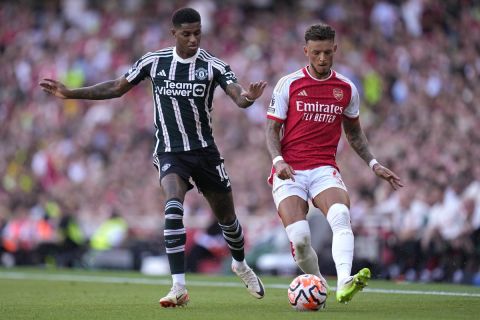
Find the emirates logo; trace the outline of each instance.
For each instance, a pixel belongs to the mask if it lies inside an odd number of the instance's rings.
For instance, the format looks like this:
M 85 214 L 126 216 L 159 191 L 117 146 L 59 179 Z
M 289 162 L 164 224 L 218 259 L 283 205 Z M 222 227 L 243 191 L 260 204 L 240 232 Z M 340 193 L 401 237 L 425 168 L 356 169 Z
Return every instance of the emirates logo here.
M 334 88 L 333 91 L 333 96 L 339 101 L 341 101 L 343 98 L 343 90 L 338 88 Z

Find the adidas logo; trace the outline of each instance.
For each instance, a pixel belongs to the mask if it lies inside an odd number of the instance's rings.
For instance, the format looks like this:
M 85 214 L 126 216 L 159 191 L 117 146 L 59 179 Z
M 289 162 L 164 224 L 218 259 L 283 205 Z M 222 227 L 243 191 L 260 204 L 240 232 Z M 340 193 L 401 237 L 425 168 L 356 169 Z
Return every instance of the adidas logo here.
M 299 96 L 308 96 L 307 92 L 305 91 L 307 90 L 303 90 L 299 92 L 298 95 Z
M 165 71 L 163 69 L 157 73 L 157 76 L 161 76 L 165 77 L 166 75 Z

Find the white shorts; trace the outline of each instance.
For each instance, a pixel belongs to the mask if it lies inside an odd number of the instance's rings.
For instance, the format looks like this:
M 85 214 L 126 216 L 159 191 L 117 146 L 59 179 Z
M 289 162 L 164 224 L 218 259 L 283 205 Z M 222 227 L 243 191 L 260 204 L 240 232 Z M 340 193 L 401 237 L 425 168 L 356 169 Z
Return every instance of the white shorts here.
M 334 187 L 343 189 L 343 190 L 347 191 L 347 189 L 338 170 L 331 166 L 323 166 L 318 168 L 306 170 L 295 170 L 295 181 L 290 180 L 292 179 L 282 180 L 275 175 L 273 179 L 272 192 L 273 197 L 277 210 L 281 201 L 286 198 L 294 195 L 298 196 L 306 201 L 313 198 L 326 189 Z

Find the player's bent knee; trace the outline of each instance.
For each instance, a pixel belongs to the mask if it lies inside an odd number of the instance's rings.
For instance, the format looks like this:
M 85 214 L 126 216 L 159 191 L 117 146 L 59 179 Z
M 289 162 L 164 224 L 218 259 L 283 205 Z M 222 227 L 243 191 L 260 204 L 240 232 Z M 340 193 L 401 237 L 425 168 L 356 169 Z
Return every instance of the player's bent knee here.
M 288 238 L 295 250 L 297 255 L 301 255 L 309 250 L 311 246 L 311 240 L 310 229 L 307 220 L 302 220 L 291 224 L 286 227 L 286 231 Z
M 341 229 L 351 229 L 350 219 L 350 215 L 349 210 L 347 206 L 343 204 L 336 203 L 331 206 L 328 211 L 327 216 L 327 220 L 331 227 L 334 232 Z

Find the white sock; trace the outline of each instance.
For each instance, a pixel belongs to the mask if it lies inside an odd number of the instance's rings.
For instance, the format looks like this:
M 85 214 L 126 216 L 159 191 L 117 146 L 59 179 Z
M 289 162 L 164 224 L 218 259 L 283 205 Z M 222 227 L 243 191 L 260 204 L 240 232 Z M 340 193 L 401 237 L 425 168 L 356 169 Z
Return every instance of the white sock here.
M 241 272 L 246 270 L 248 267 L 247 263 L 246 263 L 245 259 L 242 261 L 238 261 L 232 258 L 232 268 L 233 266 L 236 270 Z
M 311 245 L 311 240 L 310 229 L 307 220 L 302 220 L 288 225 L 285 229 L 292 246 L 292 254 L 296 262 L 299 267 L 304 273 L 316 275 L 321 276 L 318 263 L 318 258 L 316 253 Z
M 185 274 L 183 273 L 179 274 L 172 274 L 173 285 L 178 284 L 182 286 L 184 286 L 186 285 Z
M 327 220 L 331 227 L 333 235 L 332 244 L 332 254 L 335 264 L 337 272 L 337 285 L 341 286 L 351 273 L 354 247 L 354 236 L 351 227 L 349 210 L 347 205 L 335 203 L 329 209 L 327 215 Z

